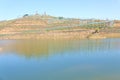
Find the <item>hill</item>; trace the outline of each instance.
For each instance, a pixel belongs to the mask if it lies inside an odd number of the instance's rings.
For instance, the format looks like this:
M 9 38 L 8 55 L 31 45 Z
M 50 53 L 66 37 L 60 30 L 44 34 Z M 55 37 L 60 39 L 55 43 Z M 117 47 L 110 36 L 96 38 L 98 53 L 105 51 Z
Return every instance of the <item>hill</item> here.
M 72 18 L 56 17 L 44 14 L 44 15 L 37 14 L 33 15 L 31 15 L 25 14 L 23 17 L 16 19 L 5 21 L 1 21 L 0 24 L 0 39 L 30 39 L 39 38 L 37 39 L 44 38 L 63 38 L 61 37 L 68 38 L 83 38 L 87 37 L 94 32 L 98 27 L 100 30 L 100 32 L 105 34 L 109 32 L 112 33 L 116 33 L 116 29 L 118 34 L 120 30 L 120 22 L 119 20 L 111 21 L 106 20 L 88 19 L 80 19 Z

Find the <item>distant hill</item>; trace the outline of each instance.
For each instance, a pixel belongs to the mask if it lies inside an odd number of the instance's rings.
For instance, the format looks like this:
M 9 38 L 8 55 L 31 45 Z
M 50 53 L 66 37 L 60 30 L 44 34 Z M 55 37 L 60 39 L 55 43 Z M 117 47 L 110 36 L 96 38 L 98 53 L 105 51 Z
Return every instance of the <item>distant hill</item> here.
M 61 26 L 61 27 L 64 26 L 69 26 L 71 24 L 77 24 L 78 26 L 79 22 L 78 19 L 71 19 L 73 20 L 61 17 L 56 17 L 48 15 L 38 15 L 40 14 L 30 15 L 26 14 L 24 15 L 23 16 L 23 17 L 16 19 L 5 21 L 1 21 L 0 24 L 0 33 L 1 35 L 5 34 L 3 35 L 10 34 L 25 33 L 40 33 L 46 31 L 50 28 L 58 27 Z
M 61 36 L 64 35 L 64 37 L 71 35 L 71 37 L 73 37 L 72 34 L 76 35 L 85 35 L 81 37 L 87 37 L 87 36 L 92 33 L 91 30 L 95 30 L 99 28 L 101 29 L 103 28 L 107 28 L 103 30 L 101 30 L 101 33 L 116 32 L 118 33 L 120 30 L 120 22 L 119 20 L 111 21 L 107 20 L 91 19 L 82 19 L 72 18 L 56 17 L 44 14 L 44 15 L 37 14 L 33 15 L 24 14 L 23 17 L 11 20 L 5 21 L 0 21 L 0 39 L 3 38 L 3 39 L 7 38 L 14 39 L 21 39 L 22 36 L 23 40 L 25 38 L 31 38 L 31 34 L 33 38 L 34 37 L 37 35 L 40 39 L 41 38 L 40 36 L 44 37 L 43 36 L 42 33 L 47 38 L 46 34 L 48 35 L 55 36 L 57 34 Z M 78 36 L 80 37 L 82 36 Z M 54 33 L 56 34 L 53 34 Z M 58 34 L 59 33 L 61 34 Z

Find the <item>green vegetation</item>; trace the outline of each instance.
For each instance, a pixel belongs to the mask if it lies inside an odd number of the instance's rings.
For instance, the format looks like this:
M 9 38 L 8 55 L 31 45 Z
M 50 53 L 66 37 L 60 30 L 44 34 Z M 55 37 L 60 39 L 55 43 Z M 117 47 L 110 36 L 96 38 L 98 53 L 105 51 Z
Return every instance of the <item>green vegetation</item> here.
M 23 15 L 23 17 L 28 17 L 29 15 L 30 14 L 27 14 Z

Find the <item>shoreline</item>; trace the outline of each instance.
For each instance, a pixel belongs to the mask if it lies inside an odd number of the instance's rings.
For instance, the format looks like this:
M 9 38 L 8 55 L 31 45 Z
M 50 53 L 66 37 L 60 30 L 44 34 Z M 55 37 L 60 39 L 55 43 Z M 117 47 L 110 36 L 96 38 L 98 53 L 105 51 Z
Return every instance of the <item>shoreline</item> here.
M 88 30 L 90 31 L 76 32 L 49 32 L 38 34 L 34 33 L 36 34 L 31 33 L 33 34 L 14 34 L 10 35 L 0 36 L 0 40 L 19 40 L 22 39 L 20 40 L 25 39 L 51 39 L 55 40 L 60 39 L 98 39 L 113 38 L 120 38 L 120 33 L 102 33 L 92 34 L 93 31 L 91 30 L 92 31 Z

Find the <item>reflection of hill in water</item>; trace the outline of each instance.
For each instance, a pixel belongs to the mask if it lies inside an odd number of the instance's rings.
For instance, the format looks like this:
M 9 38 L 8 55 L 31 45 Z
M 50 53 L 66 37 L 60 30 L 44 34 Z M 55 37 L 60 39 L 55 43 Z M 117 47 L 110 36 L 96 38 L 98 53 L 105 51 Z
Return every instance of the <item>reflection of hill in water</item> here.
M 70 41 L 64 40 L 20 40 L 16 41 L 11 44 L 10 44 L 6 47 L 6 51 L 11 51 L 17 53 L 19 55 L 23 55 L 27 57 L 47 57 L 53 55 L 57 55 L 57 54 L 61 55 L 66 54 L 77 54 L 77 53 L 81 54 L 85 54 L 87 55 L 96 53 L 94 54 L 96 54 L 101 51 L 102 52 L 107 51 L 111 49 L 113 49 L 113 48 L 115 44 L 113 44 L 111 40 L 107 39 L 109 40 L 75 40 L 77 41 L 73 40 L 68 40 Z

